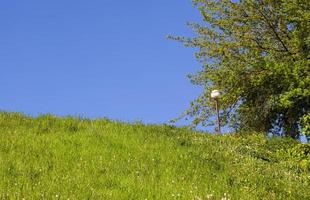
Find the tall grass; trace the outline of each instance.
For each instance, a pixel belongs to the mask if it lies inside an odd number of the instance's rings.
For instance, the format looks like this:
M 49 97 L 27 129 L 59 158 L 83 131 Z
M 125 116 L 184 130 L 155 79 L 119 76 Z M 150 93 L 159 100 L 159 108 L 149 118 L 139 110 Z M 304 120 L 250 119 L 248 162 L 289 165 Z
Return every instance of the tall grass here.
M 255 134 L 242 135 L 238 134 L 219 136 L 190 131 L 184 128 L 161 125 L 128 124 L 104 119 L 92 120 L 70 117 L 61 118 L 50 115 L 45 115 L 35 118 L 16 113 L 1 112 L 0 120 L 0 199 L 174 199 L 286 199 L 310 199 L 310 146 L 299 144 L 291 139 L 279 138 L 269 140 L 262 136 Z

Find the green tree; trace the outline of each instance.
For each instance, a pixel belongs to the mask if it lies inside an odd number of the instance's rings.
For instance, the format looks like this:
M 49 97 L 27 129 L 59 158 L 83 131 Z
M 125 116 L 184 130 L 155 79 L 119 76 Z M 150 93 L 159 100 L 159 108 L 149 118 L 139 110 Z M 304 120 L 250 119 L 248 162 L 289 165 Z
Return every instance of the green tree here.
M 310 136 L 310 113 L 309 113 L 305 115 L 301 118 L 302 134 Z
M 300 133 L 300 119 L 310 111 L 310 57 L 309 53 L 310 47 L 310 0 L 242 0 L 238 1 L 226 0 L 193 0 L 194 5 L 198 8 L 203 19 L 203 23 L 188 23 L 197 35 L 192 38 L 169 36 L 174 39 L 182 42 L 187 46 L 198 48 L 196 56 L 203 64 L 203 69 L 197 73 L 189 76 L 193 83 L 204 87 L 202 94 L 193 101 L 190 107 L 183 115 L 193 117 L 193 125 L 199 124 L 208 125 L 212 124 L 212 117 L 214 113 L 213 104 L 209 96 L 212 89 L 220 89 L 223 93 L 221 100 L 221 118 L 223 123 L 228 123 L 237 130 L 250 130 L 266 132 L 271 131 L 282 132 L 294 138 Z

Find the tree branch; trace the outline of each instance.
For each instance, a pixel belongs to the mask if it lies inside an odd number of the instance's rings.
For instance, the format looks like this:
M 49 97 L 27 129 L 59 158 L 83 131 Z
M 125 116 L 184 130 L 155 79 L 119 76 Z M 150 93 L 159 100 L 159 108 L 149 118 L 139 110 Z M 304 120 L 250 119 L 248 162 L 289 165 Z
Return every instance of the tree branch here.
M 260 14 L 264 19 L 267 24 L 274 34 L 277 39 L 281 44 L 282 46 L 285 50 L 287 52 L 292 55 L 292 54 L 285 44 L 283 40 L 281 39 L 279 35 L 275 29 L 275 28 L 271 23 L 265 14 L 258 8 L 259 9 L 257 9 Z

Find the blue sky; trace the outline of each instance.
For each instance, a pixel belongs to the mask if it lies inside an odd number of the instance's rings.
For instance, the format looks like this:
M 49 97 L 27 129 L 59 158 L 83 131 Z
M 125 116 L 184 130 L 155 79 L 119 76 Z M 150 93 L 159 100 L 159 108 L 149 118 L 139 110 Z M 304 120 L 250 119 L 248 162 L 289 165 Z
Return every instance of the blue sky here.
M 51 113 L 59 115 L 80 115 L 86 117 L 106 117 L 126 121 L 132 121 L 141 120 L 147 123 L 164 123 L 182 113 L 199 93 L 200 89 L 191 85 L 186 75 L 200 69 L 200 64 L 195 60 L 193 49 L 183 47 L 180 43 L 166 39 L 167 34 L 191 36 L 192 32 L 185 24 L 189 21 L 196 21 L 200 19 L 197 9 L 193 7 L 190 0 L 124 1 L 102 0 L 83 1 L 75 0 L 56 0 L 50 1 L 30 0 L 28 1 L 1 1 L 0 6 L 0 92 L 0 109 L 8 111 L 15 111 L 33 115 L 45 113 Z

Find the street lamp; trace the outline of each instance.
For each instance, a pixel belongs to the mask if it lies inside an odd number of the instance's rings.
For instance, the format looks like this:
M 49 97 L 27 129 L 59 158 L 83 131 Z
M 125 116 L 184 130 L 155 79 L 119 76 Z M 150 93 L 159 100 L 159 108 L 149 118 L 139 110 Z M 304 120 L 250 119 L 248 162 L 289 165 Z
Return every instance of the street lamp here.
M 217 130 L 220 135 L 221 132 L 221 128 L 220 130 L 221 126 L 220 123 L 219 108 L 219 99 L 221 95 L 220 91 L 218 90 L 213 90 L 211 93 L 211 98 L 215 100 L 216 104 L 217 121 L 218 123 L 218 130 Z

